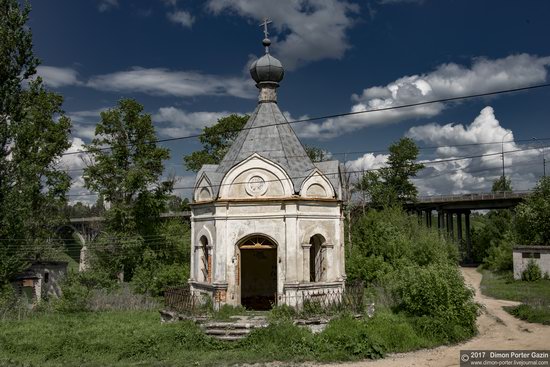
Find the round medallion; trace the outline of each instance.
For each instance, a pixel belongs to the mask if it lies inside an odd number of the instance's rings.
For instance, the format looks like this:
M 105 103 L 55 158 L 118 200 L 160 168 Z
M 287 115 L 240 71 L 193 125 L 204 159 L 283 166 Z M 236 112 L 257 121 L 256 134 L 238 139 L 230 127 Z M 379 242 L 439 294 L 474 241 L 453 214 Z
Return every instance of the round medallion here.
M 264 194 L 267 190 L 267 186 L 268 186 L 263 177 L 257 175 L 253 175 L 248 181 L 246 188 L 247 193 L 252 196 L 260 196 Z

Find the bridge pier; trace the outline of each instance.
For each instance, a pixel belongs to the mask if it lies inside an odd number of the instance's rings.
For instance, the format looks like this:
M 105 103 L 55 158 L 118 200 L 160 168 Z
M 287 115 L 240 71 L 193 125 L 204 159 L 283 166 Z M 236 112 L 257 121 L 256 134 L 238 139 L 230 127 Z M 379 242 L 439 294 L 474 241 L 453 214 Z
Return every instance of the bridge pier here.
M 460 243 L 462 243 L 463 232 L 462 231 L 462 212 L 460 211 L 458 212 L 457 213 L 457 241 Z
M 470 214 L 471 212 L 472 211 L 468 210 L 464 212 L 465 216 L 466 238 L 466 262 L 472 262 L 472 256 L 471 239 L 470 218 Z
M 420 225 L 424 222 L 422 216 L 424 211 L 426 216 L 425 223 L 430 228 L 432 224 L 432 218 L 431 214 L 433 210 L 437 210 L 437 224 L 441 234 L 444 235 L 446 231 L 448 237 L 455 240 L 454 220 L 453 215 L 457 214 L 456 222 L 457 226 L 456 232 L 457 242 L 465 245 L 465 255 L 464 262 L 473 262 L 472 252 L 470 215 L 472 210 L 484 210 L 507 209 L 512 208 L 527 198 L 531 192 L 502 192 L 500 193 L 477 193 L 450 195 L 419 197 L 416 201 L 405 204 L 405 206 L 408 210 L 417 212 L 418 218 Z M 464 221 L 462 216 L 464 213 Z
M 432 226 L 432 210 L 430 209 L 424 211 L 425 213 L 426 219 L 425 217 L 426 222 L 426 226 L 429 228 L 433 227 Z

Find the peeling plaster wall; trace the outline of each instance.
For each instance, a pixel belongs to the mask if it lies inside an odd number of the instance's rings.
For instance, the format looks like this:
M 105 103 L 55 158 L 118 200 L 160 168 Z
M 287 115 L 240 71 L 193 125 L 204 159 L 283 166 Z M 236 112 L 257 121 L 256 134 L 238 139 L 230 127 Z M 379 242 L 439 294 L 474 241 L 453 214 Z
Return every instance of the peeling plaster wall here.
M 281 167 L 257 155 L 253 155 L 229 171 L 223 179 L 218 198 L 210 201 L 196 202 L 192 207 L 192 257 L 190 282 L 192 289 L 211 292 L 213 296 L 217 292 L 223 292 L 225 302 L 234 305 L 240 304 L 242 272 L 241 251 L 238 244 L 252 234 L 268 237 L 276 246 L 277 276 L 277 294 L 299 296 L 302 289 L 342 289 L 345 280 L 344 259 L 343 221 L 341 205 L 330 182 L 318 171 L 313 172 L 300 188 L 300 195 L 296 194 L 291 181 Z M 310 238 L 315 235 L 320 235 L 324 238 L 323 253 L 325 257 L 326 271 L 322 282 L 311 283 L 309 272 Z M 207 234 L 212 248 L 213 275 L 211 285 L 201 281 L 199 255 L 200 237 Z M 199 193 L 202 188 L 199 184 L 195 197 L 200 197 Z

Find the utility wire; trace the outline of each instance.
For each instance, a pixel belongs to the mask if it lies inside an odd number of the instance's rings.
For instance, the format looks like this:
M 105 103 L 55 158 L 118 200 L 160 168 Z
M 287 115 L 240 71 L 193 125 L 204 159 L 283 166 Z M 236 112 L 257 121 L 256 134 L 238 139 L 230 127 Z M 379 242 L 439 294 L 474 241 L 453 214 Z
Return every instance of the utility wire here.
M 412 103 L 400 105 L 367 110 L 327 115 L 301 119 L 285 122 L 288 124 L 295 124 L 333 118 L 349 116 L 393 110 L 415 107 L 432 104 L 471 99 L 496 95 L 512 93 L 543 88 L 550 87 L 550 83 L 544 83 L 546 84 L 541 84 L 522 87 L 468 95 L 438 99 L 434 100 Z M 184 136 L 171 138 L 151 140 L 149 144 L 175 141 L 200 137 L 204 135 L 202 133 Z M 265 125 L 245 128 L 234 130 L 230 130 L 227 132 L 237 132 L 280 125 L 279 123 Z M 85 153 L 89 153 L 89 150 L 79 150 L 81 151 L 63 153 L 61 156 Z M 112 149 L 112 147 L 106 147 L 102 148 L 99 148 L 100 151 L 106 151 Z M 133 146 L 136 144 L 128 144 L 127 146 Z
M 463 160 L 495 156 L 499 156 L 503 154 L 515 153 L 525 151 L 539 149 L 538 147 L 532 147 L 530 148 L 520 149 L 507 151 L 484 154 L 459 157 L 444 159 L 440 159 L 432 161 L 417 161 L 416 164 L 433 165 Z M 380 167 L 380 168 L 361 170 L 350 170 L 344 173 L 362 173 L 372 171 L 378 171 L 387 167 Z M 309 176 L 296 176 L 291 178 L 287 178 L 267 180 L 264 182 L 278 182 L 282 180 L 289 180 L 300 178 L 308 178 Z M 93 196 L 98 195 L 97 193 L 93 193 L 78 194 L 67 194 L 66 196 L 72 197 Z M 247 184 L 244 182 L 240 183 L 232 183 L 212 185 L 210 187 L 217 187 Z M 192 190 L 196 188 L 193 186 L 184 186 L 180 187 L 173 187 L 172 190 Z M 323 174 L 326 176 L 330 176 L 339 175 L 341 172 L 332 172 Z
M 497 144 L 512 143 L 533 142 L 533 139 L 516 139 L 518 140 L 499 141 L 489 142 L 475 143 L 471 143 L 448 145 L 428 146 L 422 147 L 418 147 L 419 150 L 430 150 L 442 148 L 449 148 L 464 147 L 477 146 L 492 145 Z M 327 152 L 329 156 L 344 155 L 349 155 L 375 153 L 385 153 L 389 151 L 387 147 L 386 149 L 376 150 L 353 151 L 343 152 Z M 267 157 L 271 159 L 276 158 L 291 158 L 310 157 L 306 154 L 301 154 L 299 155 L 271 156 Z M 68 172 L 75 172 L 84 171 L 86 168 L 79 168 L 77 169 L 63 169 L 63 171 Z M 537 138 L 537 140 L 542 141 L 550 140 L 550 137 L 546 138 Z M 173 167 L 177 167 L 180 165 L 172 164 L 168 164 L 169 166 Z M 266 150 L 269 151 L 279 151 L 277 150 Z M 541 148 L 547 147 L 546 145 Z

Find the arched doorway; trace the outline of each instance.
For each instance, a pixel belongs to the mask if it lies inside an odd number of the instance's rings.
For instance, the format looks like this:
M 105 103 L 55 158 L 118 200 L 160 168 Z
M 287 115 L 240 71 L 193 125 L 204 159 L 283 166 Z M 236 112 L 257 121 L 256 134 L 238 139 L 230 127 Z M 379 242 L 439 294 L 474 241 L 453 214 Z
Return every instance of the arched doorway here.
M 277 248 L 273 241 L 265 236 L 259 235 L 256 235 L 245 238 L 239 245 L 240 253 L 240 277 L 241 305 L 248 309 L 257 310 L 269 310 L 275 302 L 277 289 Z

